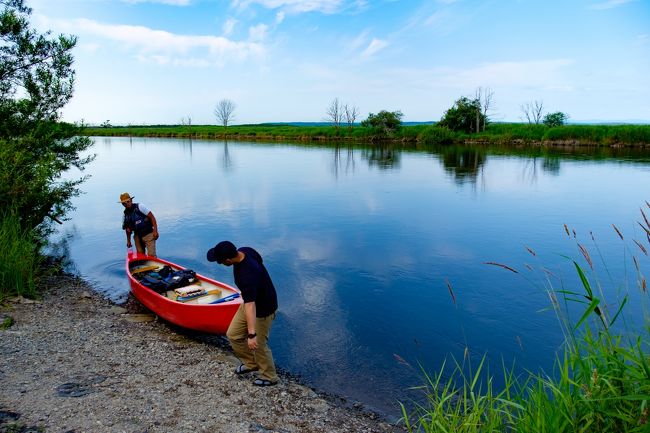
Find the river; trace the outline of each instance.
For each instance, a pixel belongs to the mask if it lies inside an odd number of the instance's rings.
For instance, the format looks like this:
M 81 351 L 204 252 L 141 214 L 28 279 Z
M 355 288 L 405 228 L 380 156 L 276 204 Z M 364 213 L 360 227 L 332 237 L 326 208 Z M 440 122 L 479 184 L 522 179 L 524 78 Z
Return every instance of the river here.
M 92 152 L 98 155 L 85 171 L 92 176 L 81 186 L 84 193 L 73 201 L 76 209 L 58 233 L 66 239 L 73 268 L 114 302 L 125 302 L 129 286 L 123 267 L 126 250 L 118 196 L 126 191 L 153 210 L 159 224 L 158 256 L 232 285 L 232 270 L 206 261 L 206 250 L 223 239 L 256 248 L 262 255 L 278 290 L 280 308 L 270 339 L 278 367 L 302 377 L 308 384 L 398 417 L 398 402 L 419 398 L 411 388 L 424 382 L 422 370 L 433 373 L 453 357 L 474 369 L 484 355 L 497 376 L 503 362 L 520 370 L 549 371 L 564 338 L 546 289 L 582 290 L 571 258 L 581 266 L 613 312 L 626 294 L 629 298 L 625 326 L 635 327 L 648 297 L 639 291 L 632 256 L 636 256 L 642 272 L 648 276 L 649 261 L 632 239 L 649 244 L 637 221 L 642 221 L 641 207 L 649 216 L 650 152 L 621 149 L 609 151 L 463 147 L 416 149 L 185 140 L 112 138 L 97 137 Z M 585 307 L 571 302 L 568 307 L 575 320 Z M 589 252 L 594 271 L 580 251 L 578 243 Z M 626 239 L 621 241 L 612 224 Z

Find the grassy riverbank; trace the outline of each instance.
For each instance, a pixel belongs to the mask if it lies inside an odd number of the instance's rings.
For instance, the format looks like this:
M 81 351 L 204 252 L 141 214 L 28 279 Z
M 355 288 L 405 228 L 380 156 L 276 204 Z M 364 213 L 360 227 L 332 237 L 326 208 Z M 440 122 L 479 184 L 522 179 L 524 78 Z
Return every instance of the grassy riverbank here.
M 32 231 L 21 228 L 18 216 L 14 213 L 6 210 L 0 213 L 0 250 L 0 303 L 10 296 L 20 295 L 27 297 L 36 297 L 36 284 L 40 266 L 43 260 L 38 251 L 36 234 Z
M 565 336 L 563 349 L 557 359 L 554 370 L 548 374 L 531 372 L 521 375 L 504 366 L 505 386 L 497 388 L 486 369 L 485 359 L 477 366 L 472 366 L 468 359 L 455 361 L 435 374 L 427 375 L 424 389 L 427 400 L 413 411 L 404 410 L 404 420 L 409 432 L 447 432 L 451 433 L 506 432 L 566 433 L 575 432 L 607 433 L 612 432 L 649 432 L 650 396 L 650 318 L 646 307 L 640 324 L 633 327 L 623 319 L 625 306 L 629 300 L 637 299 L 647 307 L 647 283 L 644 273 L 650 247 L 650 224 L 646 215 L 650 206 L 648 202 L 639 222 L 644 240 L 627 243 L 618 228 L 613 227 L 623 243 L 630 270 L 632 280 L 636 285 L 620 284 L 616 300 L 606 300 L 603 295 L 598 269 L 587 247 L 575 241 L 583 265 L 572 259 L 576 272 L 575 281 L 565 281 L 543 267 L 538 270 L 543 274 L 544 290 L 548 294 Z M 568 312 L 581 304 L 578 318 L 571 319 Z M 607 265 L 603 262 L 602 281 L 609 283 Z M 592 254 L 599 255 L 598 246 L 594 245 Z M 565 225 L 567 236 L 571 239 L 570 230 Z M 517 271 L 500 264 L 508 271 Z
M 601 146 L 650 146 L 650 125 L 568 125 L 556 127 L 515 123 L 495 123 L 489 125 L 483 133 L 471 134 L 451 131 L 433 124 L 426 124 L 403 126 L 391 134 L 387 135 L 379 133 L 375 129 L 356 126 L 352 128 L 328 126 L 298 126 L 286 124 L 235 125 L 225 129 L 221 126 L 211 125 L 175 125 L 87 127 L 84 133 L 89 136 L 171 137 L 180 138 L 252 140 L 343 141 L 372 141 L 415 142 L 427 144 L 458 144 L 470 142 L 491 143 L 563 144 Z

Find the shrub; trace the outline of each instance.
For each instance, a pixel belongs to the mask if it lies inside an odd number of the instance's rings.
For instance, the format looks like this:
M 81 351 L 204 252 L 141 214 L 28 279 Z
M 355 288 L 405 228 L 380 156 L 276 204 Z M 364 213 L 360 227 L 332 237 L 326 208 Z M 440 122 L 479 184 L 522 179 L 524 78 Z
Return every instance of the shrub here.
M 439 123 L 440 126 L 446 127 L 453 131 L 461 131 L 467 133 L 477 132 L 481 125 L 487 123 L 487 118 L 482 112 L 481 102 L 477 99 L 470 99 L 466 97 L 460 97 L 451 108 L 446 111 Z
M 553 113 L 549 113 L 544 116 L 543 120 L 543 124 L 549 127 L 554 127 L 563 126 L 568 120 L 569 116 L 564 113 L 560 112 Z
M 422 131 L 418 137 L 419 140 L 425 144 L 452 144 L 455 140 L 457 136 L 454 132 L 449 129 L 449 128 L 436 125 L 433 125 Z
M 376 135 L 387 136 L 391 135 L 401 127 L 401 120 L 403 116 L 401 111 L 390 112 L 383 110 L 376 114 L 370 113 L 367 119 L 361 122 L 361 126 L 367 128 L 371 128 Z

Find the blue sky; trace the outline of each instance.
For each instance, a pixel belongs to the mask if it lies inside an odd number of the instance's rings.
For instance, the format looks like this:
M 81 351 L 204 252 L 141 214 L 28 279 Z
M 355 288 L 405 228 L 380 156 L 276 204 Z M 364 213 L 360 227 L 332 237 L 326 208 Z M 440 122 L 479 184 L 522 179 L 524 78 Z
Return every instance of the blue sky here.
M 26 0 L 33 10 L 32 23 L 39 29 L 79 36 L 75 51 L 76 93 L 64 112 L 64 120 L 99 124 L 107 120 L 114 124 L 177 124 L 190 117 L 195 125 L 216 123 L 213 113 L 216 102 L 227 97 L 236 103 L 235 124 L 248 123 L 325 120 L 327 108 L 334 98 L 359 108 L 360 120 L 381 110 L 402 110 L 405 121 L 437 121 L 460 96 L 473 96 L 479 86 L 493 91 L 491 118 L 496 121 L 523 121 L 522 105 L 534 101 L 543 102 L 545 112 L 563 111 L 574 121 L 650 121 L 650 0 L 157 0 Z

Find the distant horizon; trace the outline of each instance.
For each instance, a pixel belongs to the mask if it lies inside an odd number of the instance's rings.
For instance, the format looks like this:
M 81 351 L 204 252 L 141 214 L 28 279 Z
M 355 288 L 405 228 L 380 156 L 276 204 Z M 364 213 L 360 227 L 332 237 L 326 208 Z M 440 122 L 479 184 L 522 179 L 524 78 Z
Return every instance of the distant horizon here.
M 285 122 L 279 121 L 277 122 L 243 123 L 241 124 L 236 123 L 228 125 L 228 127 L 241 126 L 281 125 L 298 126 L 330 126 L 334 123 L 325 121 L 315 122 L 304 122 L 300 121 L 296 122 Z M 569 120 L 565 125 L 601 125 L 605 126 L 628 125 L 650 125 L 650 122 L 640 120 L 618 121 L 573 121 Z M 154 123 L 142 124 L 130 123 L 128 124 L 111 124 L 110 127 L 154 127 L 158 126 L 162 127 L 167 126 L 215 126 L 222 127 L 222 125 L 215 123 L 193 123 L 190 125 L 185 125 L 178 123 Z M 439 122 L 439 120 L 433 121 L 406 121 L 402 122 L 402 126 L 413 126 L 427 124 L 434 124 Z M 515 121 L 511 122 L 503 121 L 490 121 L 489 124 L 528 124 L 528 121 Z M 104 127 L 100 124 L 86 124 L 87 127 Z M 354 126 L 359 127 L 361 122 L 355 122 Z

